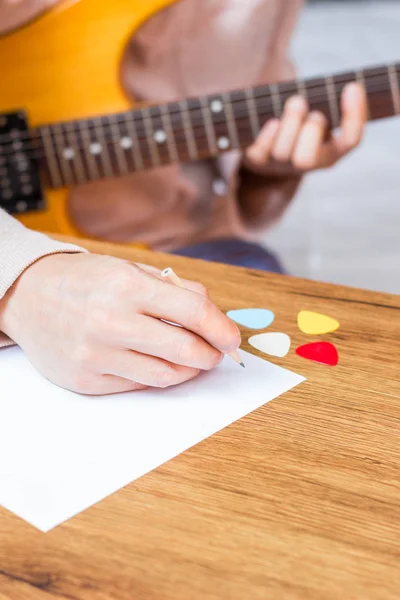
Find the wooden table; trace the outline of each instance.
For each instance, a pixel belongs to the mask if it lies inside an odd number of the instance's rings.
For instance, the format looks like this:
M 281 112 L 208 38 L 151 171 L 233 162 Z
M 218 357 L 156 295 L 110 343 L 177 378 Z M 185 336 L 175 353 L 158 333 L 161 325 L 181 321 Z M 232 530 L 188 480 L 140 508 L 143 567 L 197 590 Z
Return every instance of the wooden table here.
M 211 296 L 223 310 L 253 306 L 269 307 L 278 315 L 270 330 L 288 332 L 294 342 L 288 357 L 273 361 L 308 377 L 306 382 L 45 535 L 6 511 L 0 509 L 0 598 L 10 600 L 209 600 L 286 599 L 339 600 L 400 599 L 400 298 L 396 297 L 204 263 L 89 242 L 87 248 L 162 267 L 171 266 L 187 279 L 195 275 L 209 288 Z M 340 352 L 340 364 L 333 368 L 305 361 L 295 354 L 295 346 L 315 339 L 301 333 L 296 324 L 297 312 L 305 308 L 332 315 L 341 322 L 340 330 L 323 338 L 335 342 Z M 251 350 L 247 342 L 250 332 L 243 329 L 243 348 Z

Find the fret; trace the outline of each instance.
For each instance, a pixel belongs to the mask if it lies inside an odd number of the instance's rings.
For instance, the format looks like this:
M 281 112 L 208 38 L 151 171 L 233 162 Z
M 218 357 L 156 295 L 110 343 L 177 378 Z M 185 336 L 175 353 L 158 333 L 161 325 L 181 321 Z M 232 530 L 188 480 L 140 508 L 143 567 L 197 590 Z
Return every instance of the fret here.
M 128 142 L 130 138 L 132 142 L 131 150 L 130 154 L 132 155 L 135 163 L 136 170 L 144 170 L 144 159 L 140 148 L 139 139 L 137 132 L 136 124 L 135 119 L 135 113 L 127 115 L 129 117 L 124 119 L 124 124 L 126 128 L 128 134 L 127 139 L 125 145 L 127 150 L 129 150 Z
M 274 114 L 276 118 L 280 119 L 282 115 L 283 109 L 283 104 L 279 88 L 280 87 L 276 84 L 272 84 L 268 86 L 270 91 L 273 107 Z
M 148 113 L 151 120 L 152 131 L 153 133 L 152 138 L 156 145 L 159 157 L 160 164 L 169 164 L 174 161 L 174 157 L 176 162 L 177 155 L 177 150 L 174 144 L 174 136 L 171 125 L 163 112 L 167 107 L 162 108 L 161 105 L 155 105 L 148 108 Z
M 49 127 L 44 126 L 39 129 L 39 133 L 41 138 L 46 160 L 46 164 L 50 177 L 50 181 L 51 187 L 56 188 L 63 187 L 63 184 L 59 166 L 56 158 L 56 154 L 51 134 Z
M 160 105 L 160 111 L 162 123 L 165 130 L 167 134 L 167 142 L 169 154 L 170 158 L 173 163 L 179 163 L 179 156 L 177 146 L 175 140 L 170 113 L 166 105 Z
M 210 115 L 210 110 L 208 100 L 204 98 L 200 98 L 200 102 L 201 110 L 203 117 L 208 145 L 210 153 L 213 155 L 218 153 L 218 148 L 212 119 Z
M 249 115 L 253 138 L 256 139 L 260 131 L 260 123 L 254 97 L 254 92 L 252 88 L 250 88 L 245 90 L 247 109 Z
M 89 150 L 90 142 L 90 134 L 87 121 L 77 121 L 77 130 L 80 135 L 82 143 L 82 150 L 83 156 L 88 168 L 90 179 L 95 180 L 99 179 L 99 171 L 97 163 L 95 158 Z
M 299 95 L 300 95 L 305 99 L 307 100 L 308 99 L 307 88 L 305 83 L 303 79 L 297 79 L 296 82 L 297 90 Z
M 206 101 L 209 108 L 209 112 L 213 127 L 213 131 L 217 148 L 222 151 L 227 150 L 232 146 L 231 132 L 228 120 L 228 114 L 224 102 L 224 94 L 219 97 L 212 98 L 208 97 Z
M 74 129 L 74 123 L 65 123 L 65 129 L 68 146 L 71 151 L 69 154 L 73 160 L 73 162 L 76 172 L 77 183 L 84 183 L 87 179 L 82 159 L 76 132 Z M 64 156 L 68 159 L 68 153 L 64 152 Z
M 179 102 L 182 119 L 184 127 L 184 132 L 190 160 L 197 160 L 199 156 L 198 153 L 194 134 L 193 129 L 191 123 L 191 119 L 190 112 L 188 108 L 188 104 L 186 100 Z
M 394 112 L 396 115 L 400 114 L 400 92 L 399 83 L 396 66 L 392 65 L 388 65 L 388 73 L 391 91 L 393 103 Z
M 230 93 L 230 104 L 232 108 L 232 113 L 235 120 L 235 126 L 238 148 L 243 149 L 252 143 L 258 134 L 256 127 L 259 123 L 258 116 L 256 113 L 255 118 L 256 124 L 251 120 L 249 111 L 251 105 L 248 101 L 249 96 L 245 89 L 241 90 L 236 90 Z M 227 126 L 227 122 L 225 118 L 225 126 Z M 255 89 L 252 90 L 255 94 Z
M 108 123 L 111 136 L 111 146 L 114 150 L 117 166 L 118 170 L 120 174 L 124 174 L 128 173 L 128 167 L 123 149 L 121 145 L 121 141 L 122 137 L 118 121 L 115 115 L 110 115 L 108 119 Z
M 229 93 L 224 93 L 223 96 L 225 111 L 226 118 L 226 122 L 230 138 L 230 146 L 234 148 L 240 148 L 239 138 L 232 106 L 230 95 Z
M 362 70 L 360 70 L 356 72 L 356 79 L 359 83 L 359 84 L 363 86 L 366 91 L 368 91 L 368 89 L 366 85 L 364 74 Z M 367 107 L 367 118 L 368 120 L 372 117 L 371 116 L 369 104 L 369 100 L 368 93 L 366 97 Z
M 103 161 L 104 159 L 101 158 L 101 154 L 103 150 L 103 146 L 98 140 L 96 133 L 97 133 L 97 126 L 93 120 L 87 120 L 85 124 L 86 128 L 85 132 L 87 136 L 86 142 L 87 146 L 85 146 L 87 156 L 90 156 L 95 166 L 97 178 L 102 179 L 105 175 L 105 171 Z
M 383 69 L 372 68 L 364 71 L 364 77 L 366 82 L 367 88 L 366 88 L 368 100 L 369 114 L 368 118 L 371 120 L 375 120 L 396 115 L 395 110 L 392 84 L 390 80 L 390 74 L 387 64 Z
M 157 145 L 157 140 L 155 140 L 156 135 L 153 129 L 151 116 L 148 108 L 141 108 L 140 111 L 146 134 L 146 139 L 150 150 L 151 160 L 153 166 L 158 166 L 161 162 L 159 152 Z
M 90 152 L 95 155 L 99 157 L 103 167 L 103 172 L 106 177 L 112 177 L 114 174 L 110 157 L 108 145 L 104 131 L 104 126 L 102 118 L 97 118 L 92 120 L 96 137 L 92 139 L 90 146 Z
M 65 183 L 70 184 L 74 183 L 74 174 L 71 167 L 70 162 L 74 155 L 72 148 L 69 148 L 67 144 L 64 143 L 64 133 L 61 124 L 56 124 L 51 126 L 54 133 L 54 144 L 59 160 L 63 177 Z
M 328 100 L 331 119 L 332 127 L 334 129 L 340 126 L 340 115 L 339 110 L 338 101 L 334 79 L 331 75 L 325 78 L 326 85 L 326 89 Z

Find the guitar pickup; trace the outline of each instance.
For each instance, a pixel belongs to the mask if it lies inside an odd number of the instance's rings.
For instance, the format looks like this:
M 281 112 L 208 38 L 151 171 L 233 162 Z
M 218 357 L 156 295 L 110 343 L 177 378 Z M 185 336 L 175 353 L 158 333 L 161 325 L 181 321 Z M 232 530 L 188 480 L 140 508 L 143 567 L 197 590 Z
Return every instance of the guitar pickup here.
M 0 206 L 11 214 L 21 214 L 43 210 L 45 204 L 39 172 L 40 146 L 35 145 L 35 141 L 30 132 L 26 116 L 22 110 L 8 113 L 0 113 Z

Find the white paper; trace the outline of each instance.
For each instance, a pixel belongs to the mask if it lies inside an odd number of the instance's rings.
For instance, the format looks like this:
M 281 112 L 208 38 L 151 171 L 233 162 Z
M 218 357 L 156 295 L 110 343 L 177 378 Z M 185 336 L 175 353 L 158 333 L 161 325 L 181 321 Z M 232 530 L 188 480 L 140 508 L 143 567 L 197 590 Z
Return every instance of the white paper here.
M 82 396 L 54 386 L 36 372 L 18 347 L 0 349 L 0 505 L 17 515 L 42 531 L 48 531 L 237 420 L 304 381 L 303 377 L 242 351 L 246 367 L 242 368 L 228 357 L 213 371 L 202 374 L 192 382 L 164 390 L 144 391 L 108 396 Z

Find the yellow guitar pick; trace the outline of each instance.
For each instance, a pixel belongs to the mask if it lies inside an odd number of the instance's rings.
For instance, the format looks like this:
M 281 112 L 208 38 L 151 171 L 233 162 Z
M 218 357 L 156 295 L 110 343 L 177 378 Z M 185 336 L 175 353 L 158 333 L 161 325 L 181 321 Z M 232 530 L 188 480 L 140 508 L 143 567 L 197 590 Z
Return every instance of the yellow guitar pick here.
M 298 315 L 298 325 L 300 330 L 304 333 L 312 335 L 321 335 L 333 332 L 339 328 L 340 324 L 337 320 L 322 314 L 309 311 L 300 311 Z

